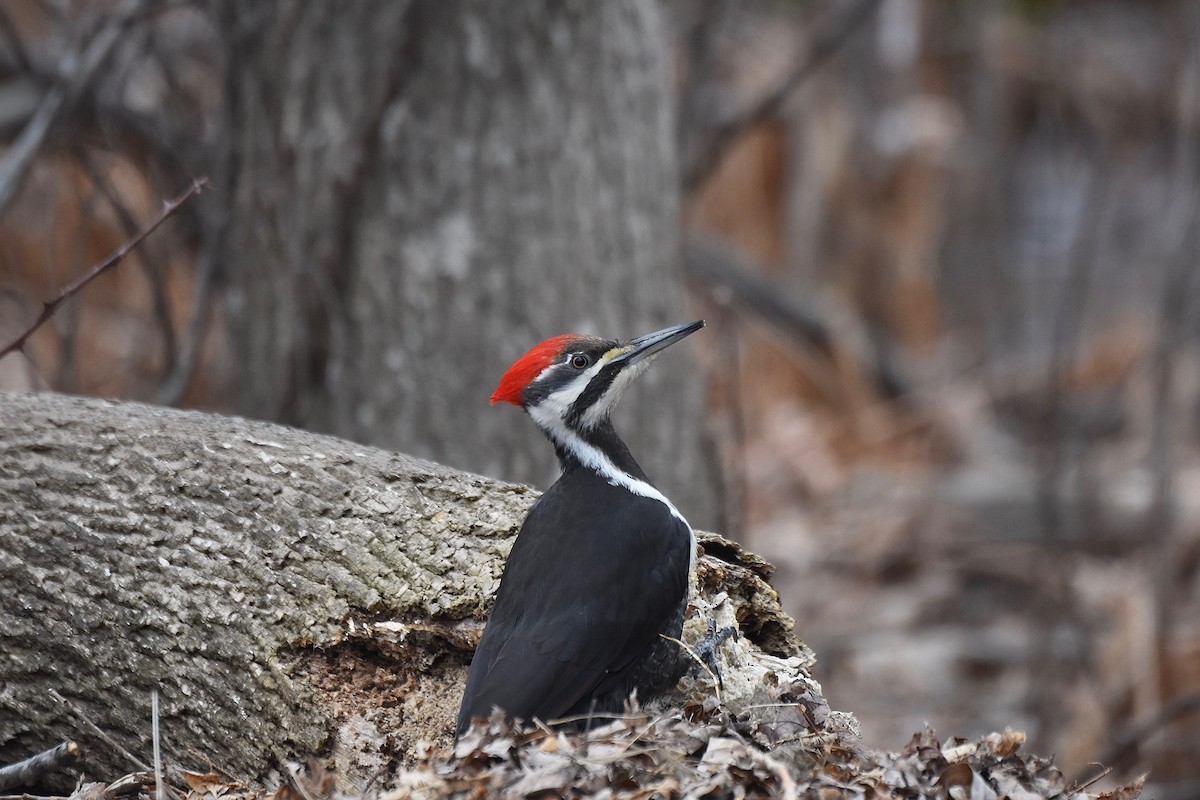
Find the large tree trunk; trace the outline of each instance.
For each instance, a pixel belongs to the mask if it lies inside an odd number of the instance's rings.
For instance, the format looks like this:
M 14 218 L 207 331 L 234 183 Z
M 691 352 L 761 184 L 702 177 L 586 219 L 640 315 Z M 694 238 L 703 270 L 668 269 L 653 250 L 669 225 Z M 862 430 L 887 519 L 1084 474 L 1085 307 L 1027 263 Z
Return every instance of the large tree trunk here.
M 369 777 L 410 757 L 418 740 L 448 741 L 479 622 L 498 583 L 504 557 L 535 492 L 415 459 L 277 425 L 139 405 L 53 395 L 0 395 L 0 765 L 69 737 L 83 742 L 91 774 L 122 774 L 136 766 L 90 731 L 89 719 L 132 755 L 150 761 L 150 696 L 155 688 L 162 695 L 163 735 L 170 761 L 196 766 L 196 752 L 241 775 L 268 781 L 284 760 L 321 752 L 350 777 Z M 741 628 L 745 648 L 790 656 L 803 653 L 764 578 L 766 567 L 729 543 L 710 536 L 698 568 L 699 593 L 692 628 L 703 630 L 709 612 Z M 726 667 L 726 701 L 759 705 L 770 680 L 740 663 Z
M 678 193 L 666 46 L 657 4 L 630 0 L 316 3 L 283 0 L 257 4 L 217 2 L 221 40 L 228 43 L 226 120 L 230 120 L 235 204 L 223 259 L 232 287 L 229 307 L 239 354 L 238 411 L 297 424 L 514 480 L 543 484 L 554 472 L 553 454 L 532 430 L 486 408 L 486 400 L 506 366 L 541 338 L 572 331 L 621 337 L 637 335 L 686 318 L 678 259 Z M 702 443 L 702 390 L 694 365 L 682 351 L 660 361 L 640 390 L 652 414 L 627 408 L 620 422 L 642 464 L 696 524 L 716 522 L 716 481 Z

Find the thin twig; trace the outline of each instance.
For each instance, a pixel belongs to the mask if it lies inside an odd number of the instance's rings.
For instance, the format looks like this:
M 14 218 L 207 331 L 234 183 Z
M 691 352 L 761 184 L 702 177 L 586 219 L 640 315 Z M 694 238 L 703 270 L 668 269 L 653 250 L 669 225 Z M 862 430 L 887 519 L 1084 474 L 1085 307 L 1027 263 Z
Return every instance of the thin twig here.
M 149 767 L 108 734 L 100 728 L 84 713 L 55 689 L 49 689 L 47 693 L 50 697 L 64 706 L 95 735 L 123 756 L 132 764 L 143 772 L 149 772 Z
M 633 749 L 634 745 L 666 718 L 667 714 L 660 714 L 652 718 L 643 716 L 644 725 L 637 729 L 638 720 L 631 720 L 632 728 L 635 732 L 633 737 L 623 743 L 621 749 L 602 759 L 587 758 L 575 759 L 576 763 L 599 764 L 611 764 L 622 758 L 638 754 Z M 650 743 L 654 752 L 658 752 L 658 748 L 654 748 L 652 743 Z M 614 738 L 613 745 L 618 744 Z
M 680 639 L 665 635 L 660 633 L 660 637 L 666 640 L 674 643 L 681 647 L 695 662 L 702 667 L 712 680 L 714 686 L 717 705 L 720 706 L 722 702 L 721 697 L 721 680 L 706 662 L 688 645 Z
M 165 800 L 166 796 L 161 754 L 159 694 L 157 688 L 153 688 L 151 696 L 152 726 L 152 743 L 155 781 L 155 794 L 156 800 Z
M 42 310 L 37 319 L 13 341 L 0 350 L 0 358 L 23 348 L 28 338 L 51 317 L 63 302 L 76 294 L 85 286 L 101 274 L 117 265 L 135 248 L 188 200 L 208 185 L 207 178 L 194 179 L 189 188 L 177 197 L 166 202 L 158 217 L 138 234 L 118 247 L 112 254 L 96 264 L 72 283 L 63 289 L 51 300 L 44 303 Z
M 546 724 L 550 726 L 564 725 L 588 721 L 600 716 L 607 724 L 618 721 L 635 722 L 648 719 L 648 715 L 640 712 L 610 713 L 606 712 L 601 715 L 592 713 L 571 715 L 550 720 Z
M 744 132 L 775 115 L 791 93 L 841 48 L 847 39 L 870 17 L 882 0 L 861 0 L 855 6 L 830 23 L 829 29 L 815 35 L 804 56 L 784 78 L 771 90 L 737 116 L 715 127 L 685 171 L 683 183 L 684 192 L 690 193 L 696 190 L 711 174 L 729 148 Z
M 0 160 L 0 212 L 4 209 L 16 193 L 53 125 L 65 111 L 70 109 L 83 90 L 106 62 L 124 33 L 147 10 L 144 3 L 128 0 L 79 51 L 64 55 L 60 78 L 47 90 L 38 108 Z
M 1098 782 L 1112 773 L 1114 768 L 1111 766 L 1105 766 L 1097 762 L 1089 762 L 1089 766 L 1098 766 L 1102 768 L 1100 772 L 1088 780 L 1084 783 L 1080 784 L 1078 780 L 1074 781 L 1068 790 L 1068 794 L 1073 795 L 1084 790 Z
M 78 761 L 81 753 L 80 747 L 74 741 L 66 741 L 61 744 L 16 763 L 0 768 L 0 792 L 19 786 L 28 786 L 36 783 L 44 777 Z

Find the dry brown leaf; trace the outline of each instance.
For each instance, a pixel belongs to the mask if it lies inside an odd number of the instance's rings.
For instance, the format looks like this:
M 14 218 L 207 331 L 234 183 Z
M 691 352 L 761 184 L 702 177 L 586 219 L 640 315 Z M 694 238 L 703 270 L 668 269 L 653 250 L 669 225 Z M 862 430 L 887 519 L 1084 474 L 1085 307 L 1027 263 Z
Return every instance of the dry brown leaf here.
M 700 763 L 718 765 L 727 765 L 736 764 L 745 759 L 743 753 L 744 745 L 736 739 L 728 737 L 713 737 L 709 741 Z
M 984 741 L 993 752 L 1002 757 L 1009 757 L 1016 753 L 1024 744 L 1026 740 L 1026 734 L 1021 731 L 1017 731 L 1007 728 L 1001 733 L 992 733 L 984 737 Z
M 1136 800 L 1140 797 L 1149 773 L 1144 773 L 1130 783 L 1107 792 L 1102 793 L 1097 796 L 1097 800 Z
M 220 797 L 237 787 L 214 772 L 202 773 L 180 770 L 193 795 Z

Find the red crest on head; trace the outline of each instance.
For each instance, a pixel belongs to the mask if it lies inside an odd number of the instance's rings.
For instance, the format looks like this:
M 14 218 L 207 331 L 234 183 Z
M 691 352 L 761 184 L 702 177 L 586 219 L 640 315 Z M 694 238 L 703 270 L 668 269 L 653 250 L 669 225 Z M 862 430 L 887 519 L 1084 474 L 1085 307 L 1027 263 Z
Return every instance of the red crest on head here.
M 521 395 L 528 384 L 532 381 L 563 352 L 568 345 L 582 337 L 575 334 L 564 334 L 544 341 L 530 349 L 505 372 L 490 399 L 490 403 L 506 402 L 521 406 Z

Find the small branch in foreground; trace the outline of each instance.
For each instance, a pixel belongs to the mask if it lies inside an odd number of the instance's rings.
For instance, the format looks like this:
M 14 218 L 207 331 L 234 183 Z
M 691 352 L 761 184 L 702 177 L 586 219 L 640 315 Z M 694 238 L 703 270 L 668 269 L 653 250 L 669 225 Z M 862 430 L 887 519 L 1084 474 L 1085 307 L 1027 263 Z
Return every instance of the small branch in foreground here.
M 157 688 L 152 690 L 152 735 L 155 788 L 155 800 L 166 800 L 166 790 L 162 765 L 161 751 L 159 696 Z
M 718 706 L 722 705 L 721 691 L 722 693 L 723 680 L 691 647 L 680 639 L 660 633 L 660 637 L 679 646 L 691 659 L 705 671 L 712 680 L 715 693 L 715 699 Z
M 148 236 L 177 211 L 188 200 L 208 185 L 207 178 L 194 179 L 189 188 L 177 197 L 165 202 L 163 210 L 152 222 L 133 237 L 125 242 L 106 258 L 94 265 L 84 274 L 63 289 L 51 300 L 43 303 L 43 308 L 37 319 L 10 343 L 0 350 L 0 359 L 23 348 L 28 338 L 53 315 L 61 303 L 78 293 L 81 289 L 101 274 L 117 265 Z
M 81 748 L 73 741 L 65 741 L 57 746 L 16 763 L 0 768 L 0 791 L 5 791 L 15 787 L 35 785 L 45 776 L 55 772 L 64 767 L 76 764 L 81 754 Z

